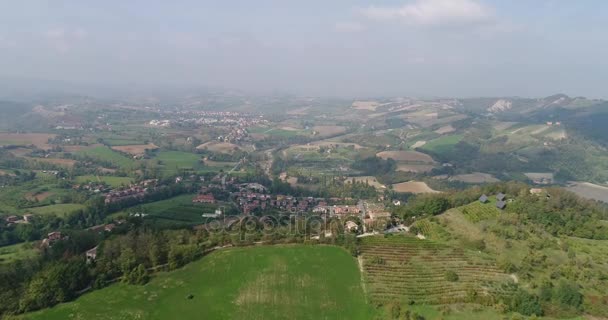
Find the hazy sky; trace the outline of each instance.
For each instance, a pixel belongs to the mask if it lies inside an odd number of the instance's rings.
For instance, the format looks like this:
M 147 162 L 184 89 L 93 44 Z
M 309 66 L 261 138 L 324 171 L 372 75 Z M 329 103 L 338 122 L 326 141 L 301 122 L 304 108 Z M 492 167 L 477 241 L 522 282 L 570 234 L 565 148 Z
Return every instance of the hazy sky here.
M 438 0 L 360 1 L 330 0 L 165 1 L 143 0 L 64 1 L 58 0 L 38 1 L 0 1 L 0 76 L 14 76 L 88 83 L 127 85 L 208 85 L 267 92 L 275 90 L 306 95 L 346 95 L 359 97 L 382 95 L 479 96 L 500 95 L 541 96 L 560 92 L 575 96 L 608 97 L 608 1 L 559 0 Z

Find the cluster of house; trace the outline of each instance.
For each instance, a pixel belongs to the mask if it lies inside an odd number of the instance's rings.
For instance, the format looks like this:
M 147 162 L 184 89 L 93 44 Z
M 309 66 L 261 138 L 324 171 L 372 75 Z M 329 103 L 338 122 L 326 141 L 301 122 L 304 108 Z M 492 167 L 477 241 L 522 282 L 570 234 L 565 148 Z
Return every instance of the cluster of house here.
M 108 224 L 102 224 L 87 228 L 86 230 L 99 234 L 105 232 L 111 232 L 118 226 L 116 225 L 121 225 L 127 221 L 122 219 L 121 219 Z
M 502 210 L 506 207 L 507 203 L 506 195 L 501 192 L 496 195 L 496 204 L 495 204 L 497 208 Z M 480 202 L 485 204 L 489 202 L 489 197 L 485 194 L 483 194 L 479 199 Z
M 32 214 L 26 214 L 22 216 L 15 215 L 11 215 L 4 218 L 5 221 L 8 227 L 15 224 L 28 223 L 32 222 L 33 216 Z
M 55 242 L 62 240 L 67 240 L 68 236 L 63 235 L 60 231 L 55 231 L 47 234 L 47 237 L 42 240 L 41 243 L 41 247 L 48 247 L 52 246 Z
M 150 188 L 156 186 L 157 180 L 155 179 L 151 179 L 149 180 L 145 180 L 137 184 L 133 184 L 126 188 L 119 190 L 112 191 L 105 195 L 105 204 L 109 204 L 123 201 L 125 200 L 134 198 L 141 199 L 145 196 Z
M 100 193 L 110 192 L 111 188 L 102 183 L 96 182 L 88 182 L 90 183 L 82 184 L 76 184 L 72 185 L 72 189 L 77 190 L 86 191 L 90 191 L 96 193 Z
M 319 204 L 325 204 L 325 199 L 321 198 L 305 197 L 300 198 L 291 196 L 279 195 L 272 195 L 248 191 L 240 191 L 232 194 L 237 204 L 240 208 L 243 214 L 247 215 L 257 209 L 265 210 L 271 208 L 295 213 L 296 212 L 305 212 L 310 210 L 315 206 Z

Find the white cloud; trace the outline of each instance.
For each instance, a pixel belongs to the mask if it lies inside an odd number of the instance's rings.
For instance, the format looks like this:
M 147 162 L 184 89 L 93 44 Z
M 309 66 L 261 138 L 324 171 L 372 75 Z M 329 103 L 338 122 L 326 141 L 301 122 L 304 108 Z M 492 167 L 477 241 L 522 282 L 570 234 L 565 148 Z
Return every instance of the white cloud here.
M 473 0 L 415 0 L 417 1 L 396 7 L 372 6 L 361 9 L 360 12 L 363 16 L 373 20 L 392 21 L 399 21 L 410 24 L 423 25 L 437 25 L 477 23 L 490 20 L 493 16 L 492 10 Z
M 365 29 L 363 25 L 359 23 L 355 22 L 339 22 L 335 24 L 334 29 L 336 32 L 350 33 L 362 31 Z

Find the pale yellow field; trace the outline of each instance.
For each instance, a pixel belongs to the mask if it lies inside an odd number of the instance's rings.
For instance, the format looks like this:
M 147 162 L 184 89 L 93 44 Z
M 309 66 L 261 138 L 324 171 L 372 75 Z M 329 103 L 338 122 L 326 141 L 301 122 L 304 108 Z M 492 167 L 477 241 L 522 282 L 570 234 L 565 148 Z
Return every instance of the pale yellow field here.
M 429 187 L 425 182 L 415 181 L 408 181 L 410 182 L 406 182 L 395 184 L 393 185 L 393 189 L 397 192 L 403 192 L 419 194 L 420 193 L 439 193 L 439 191 L 434 190 Z
M 408 172 L 417 172 L 415 173 L 423 172 L 427 172 L 431 171 L 434 167 L 433 165 L 427 164 L 398 164 L 397 167 L 397 171 Z
M 384 151 L 377 153 L 377 156 L 384 159 L 392 158 L 396 161 L 409 161 L 414 162 L 431 163 L 435 163 L 431 156 L 420 152 L 414 151 Z
M 463 181 L 461 182 L 470 183 L 492 183 L 501 181 L 490 174 L 478 172 L 473 172 L 475 173 L 456 175 L 450 178 L 450 180 Z
M 376 101 L 355 101 L 352 103 L 352 107 L 355 109 L 360 110 L 366 110 L 375 111 L 376 109 L 380 104 Z
M 199 149 L 206 149 L 213 152 L 226 153 L 231 153 L 233 152 L 241 149 L 239 146 L 231 143 L 223 142 L 219 142 L 211 141 L 213 142 L 208 142 L 200 145 L 196 148 Z

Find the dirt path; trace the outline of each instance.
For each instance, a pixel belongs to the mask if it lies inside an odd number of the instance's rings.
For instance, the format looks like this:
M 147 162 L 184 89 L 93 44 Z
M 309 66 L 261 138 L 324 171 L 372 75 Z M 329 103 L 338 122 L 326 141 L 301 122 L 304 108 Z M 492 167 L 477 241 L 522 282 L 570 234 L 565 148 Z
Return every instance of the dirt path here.
M 357 258 L 357 260 L 361 275 L 361 285 L 365 296 L 367 301 L 367 293 L 365 283 L 364 275 L 363 260 L 361 255 L 360 254 Z

